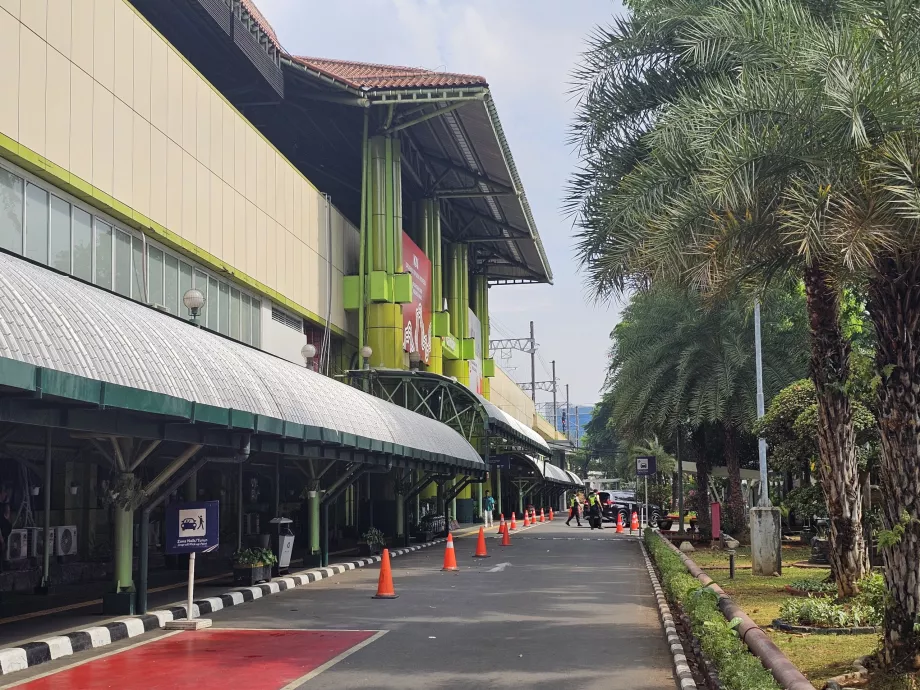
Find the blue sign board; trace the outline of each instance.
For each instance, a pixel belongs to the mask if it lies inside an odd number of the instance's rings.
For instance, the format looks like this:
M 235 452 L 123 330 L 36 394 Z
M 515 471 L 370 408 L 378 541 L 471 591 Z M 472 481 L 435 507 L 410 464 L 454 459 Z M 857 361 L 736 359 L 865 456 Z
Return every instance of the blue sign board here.
M 176 554 L 211 551 L 219 546 L 219 501 L 172 503 L 166 506 L 166 553 Z
M 637 476 L 653 476 L 656 472 L 656 456 L 640 456 L 636 458 L 636 470 Z

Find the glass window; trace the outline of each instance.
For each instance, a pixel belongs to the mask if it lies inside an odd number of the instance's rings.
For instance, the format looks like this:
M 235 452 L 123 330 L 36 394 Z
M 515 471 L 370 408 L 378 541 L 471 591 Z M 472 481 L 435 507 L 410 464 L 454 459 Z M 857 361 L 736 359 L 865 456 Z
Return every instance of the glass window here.
M 219 293 L 218 282 L 214 277 L 209 277 L 208 284 L 208 296 L 209 306 L 206 323 L 207 328 L 214 330 L 218 330 L 219 304 Z
M 30 259 L 46 264 L 48 263 L 49 206 L 48 192 L 31 184 L 27 184 L 26 213 L 26 250 L 25 255 Z
M 219 287 L 220 298 L 218 331 L 224 335 L 229 335 L 230 331 L 230 289 L 228 283 L 220 282 Z
M 186 292 L 193 287 L 192 276 L 192 267 L 185 263 L 180 262 L 179 273 L 179 302 L 178 300 L 179 315 L 184 318 L 188 318 L 188 311 L 183 302 L 183 298 Z
M 92 216 L 88 213 L 75 207 L 73 211 L 73 275 L 85 281 L 92 281 L 93 273 L 92 228 Z
M 180 298 L 178 286 L 179 282 L 179 264 L 178 259 L 170 255 L 165 255 L 165 262 L 164 285 L 164 304 L 169 312 L 174 315 L 179 315 L 179 298 Z
M 154 247 L 148 245 L 148 269 L 149 281 L 148 288 L 149 292 L 148 299 L 150 304 L 155 305 L 164 305 L 164 255 L 162 251 Z
M 251 313 L 251 300 L 249 296 L 245 294 L 242 294 L 241 340 L 247 344 L 251 344 L 252 340 Z
M 208 275 L 201 271 L 195 269 L 193 277 L 193 287 L 201 292 L 205 299 L 205 302 L 200 312 L 198 324 L 207 325 L 207 314 L 209 310 L 210 302 L 208 291 Z
M 233 338 L 239 340 L 240 336 L 241 296 L 239 290 L 231 288 L 230 293 L 230 306 L 229 335 Z
M 71 232 L 71 207 L 69 203 L 52 195 L 50 206 L 50 228 L 49 251 L 49 262 L 52 267 L 58 270 L 70 273 L 72 269 L 71 262 L 71 249 L 72 245 Z
M 130 298 L 131 294 L 131 287 L 132 275 L 131 271 L 132 259 L 132 238 L 129 234 L 116 230 L 115 235 L 115 291 L 124 296 Z
M 0 167 L 0 248 L 22 254 L 23 202 L 22 179 Z
M 147 293 L 146 270 L 144 258 L 144 243 L 143 239 L 136 237 L 132 237 L 132 270 L 134 278 L 132 284 L 132 298 L 138 301 L 146 302 Z
M 96 218 L 95 227 L 96 234 L 95 253 L 95 283 L 100 286 L 108 289 L 112 288 L 113 239 L 112 234 L 112 227 Z
M 252 302 L 252 345 L 260 349 L 261 345 L 260 333 L 261 331 L 261 306 L 260 301 L 253 299 Z

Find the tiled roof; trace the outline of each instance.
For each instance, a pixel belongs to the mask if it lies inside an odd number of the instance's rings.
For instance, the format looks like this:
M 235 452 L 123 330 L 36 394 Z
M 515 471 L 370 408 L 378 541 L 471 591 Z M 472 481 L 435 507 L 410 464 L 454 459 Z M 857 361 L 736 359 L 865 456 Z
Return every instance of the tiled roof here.
M 252 0 L 241 0 L 242 5 L 259 25 L 262 29 L 276 45 L 280 46 L 276 33 L 271 25 L 260 11 Z
M 431 71 L 426 69 L 320 58 L 294 56 L 292 59 L 307 67 L 344 82 L 354 88 L 377 89 L 432 88 L 445 88 L 465 86 L 488 86 L 485 77 L 473 75 Z

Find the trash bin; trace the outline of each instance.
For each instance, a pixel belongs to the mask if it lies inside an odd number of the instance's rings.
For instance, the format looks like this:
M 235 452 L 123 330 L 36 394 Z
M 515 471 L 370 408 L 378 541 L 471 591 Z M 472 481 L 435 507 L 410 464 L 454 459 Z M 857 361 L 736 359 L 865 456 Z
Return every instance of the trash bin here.
M 281 574 L 289 569 L 295 537 L 289 526 L 293 522 L 291 519 L 283 517 L 276 517 L 269 522 L 277 526 L 277 534 L 275 540 L 275 550 L 278 561 L 276 565 L 277 575 Z

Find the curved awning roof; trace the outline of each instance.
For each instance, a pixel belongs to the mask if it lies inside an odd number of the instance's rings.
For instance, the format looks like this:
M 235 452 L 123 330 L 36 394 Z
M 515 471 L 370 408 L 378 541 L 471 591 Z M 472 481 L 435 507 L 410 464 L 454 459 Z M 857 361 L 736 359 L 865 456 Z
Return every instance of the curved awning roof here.
M 546 479 L 555 483 L 566 485 L 570 485 L 573 483 L 571 478 L 567 472 L 560 467 L 549 462 L 548 461 L 545 465 L 544 471 Z
M 572 483 L 580 486 L 584 486 L 584 480 L 579 477 L 572 471 L 567 470 L 565 471 L 572 481 Z
M 494 425 L 531 446 L 540 452 L 547 455 L 552 454 L 545 440 L 538 433 L 480 395 L 475 394 L 484 407 L 489 418 L 490 425 Z
M 231 425 L 239 418 L 254 431 L 316 444 L 329 444 L 476 470 L 486 470 L 480 455 L 465 439 L 448 426 L 271 355 L 191 325 L 180 319 L 7 254 L 0 253 L 0 365 L 11 360 L 41 369 L 69 375 L 72 380 L 58 382 L 55 395 L 156 414 L 171 414 L 199 421 L 203 417 Z M 21 367 L 0 366 L 0 385 L 25 387 Z M 17 381 L 7 380 L 10 371 L 19 371 Z

